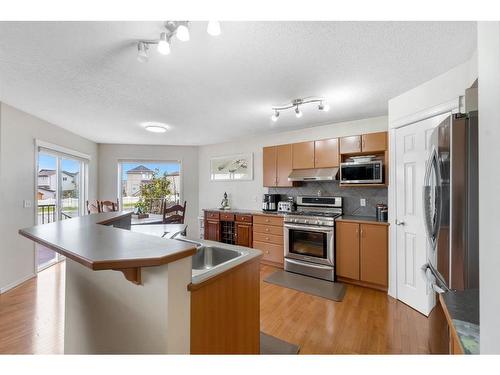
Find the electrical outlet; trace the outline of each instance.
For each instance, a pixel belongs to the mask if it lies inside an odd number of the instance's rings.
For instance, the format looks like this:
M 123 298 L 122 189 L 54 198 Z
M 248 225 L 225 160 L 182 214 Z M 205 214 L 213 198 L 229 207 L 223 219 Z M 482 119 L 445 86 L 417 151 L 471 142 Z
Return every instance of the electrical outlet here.
M 360 201 L 360 206 L 365 207 L 366 205 L 366 200 L 365 198 L 361 198 Z
M 23 208 L 30 208 L 32 207 L 32 203 L 31 200 L 24 200 L 23 203 Z

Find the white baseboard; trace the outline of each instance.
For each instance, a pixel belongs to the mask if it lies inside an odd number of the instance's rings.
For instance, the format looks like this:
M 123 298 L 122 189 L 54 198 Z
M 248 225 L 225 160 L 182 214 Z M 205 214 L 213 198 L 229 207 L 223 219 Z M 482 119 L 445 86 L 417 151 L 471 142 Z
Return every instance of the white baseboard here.
M 23 278 L 12 283 L 7 285 L 7 286 L 0 288 L 0 294 L 2 294 L 18 286 L 28 280 L 34 277 L 36 277 L 36 274 L 33 273 L 28 275 Z

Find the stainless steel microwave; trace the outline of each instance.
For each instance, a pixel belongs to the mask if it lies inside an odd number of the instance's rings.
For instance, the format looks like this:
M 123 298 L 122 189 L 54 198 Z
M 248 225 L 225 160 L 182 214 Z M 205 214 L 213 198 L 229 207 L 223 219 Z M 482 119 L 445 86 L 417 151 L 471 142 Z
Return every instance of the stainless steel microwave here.
M 356 162 L 345 162 L 340 164 L 340 182 L 345 183 L 358 184 L 383 183 L 383 162 L 380 160 L 372 160 L 374 161 Z

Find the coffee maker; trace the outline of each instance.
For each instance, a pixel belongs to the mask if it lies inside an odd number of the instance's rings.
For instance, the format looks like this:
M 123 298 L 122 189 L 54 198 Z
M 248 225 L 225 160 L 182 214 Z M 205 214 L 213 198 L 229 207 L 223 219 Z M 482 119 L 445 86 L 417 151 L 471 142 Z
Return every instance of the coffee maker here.
M 280 201 L 280 194 L 264 194 L 263 196 L 262 209 L 264 211 L 276 211 L 277 209 L 278 202 Z

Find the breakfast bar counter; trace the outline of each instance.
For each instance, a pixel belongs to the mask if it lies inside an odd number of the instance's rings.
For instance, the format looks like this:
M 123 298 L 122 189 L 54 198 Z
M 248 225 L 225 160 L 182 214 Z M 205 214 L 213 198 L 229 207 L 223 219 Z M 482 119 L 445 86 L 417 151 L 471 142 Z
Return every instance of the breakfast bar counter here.
M 190 320 L 190 297 L 188 289 L 192 279 L 191 257 L 196 251 L 196 246 L 191 243 L 173 240 L 130 231 L 131 213 L 123 212 L 110 212 L 79 217 L 19 230 L 21 235 L 66 256 L 65 320 L 64 351 L 70 354 L 140 353 L 159 354 L 173 353 L 186 354 L 190 352 L 189 342 Z

